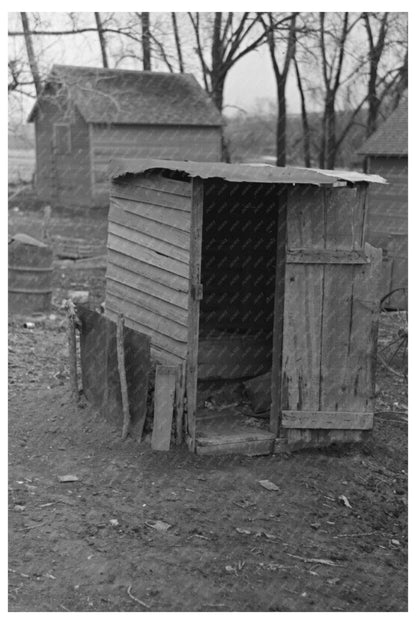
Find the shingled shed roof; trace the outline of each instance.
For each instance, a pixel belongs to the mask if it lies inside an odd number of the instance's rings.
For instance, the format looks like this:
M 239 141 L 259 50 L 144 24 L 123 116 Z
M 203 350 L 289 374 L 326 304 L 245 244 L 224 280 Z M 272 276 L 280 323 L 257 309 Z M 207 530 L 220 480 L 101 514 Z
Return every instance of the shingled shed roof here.
M 278 167 L 265 164 L 257 165 L 243 164 L 232 164 L 208 162 L 204 163 L 187 161 L 159 160 L 152 159 L 117 159 L 110 162 L 109 176 L 113 179 L 121 178 L 129 174 L 139 174 L 152 171 L 174 171 L 186 174 L 191 177 L 199 177 L 205 179 L 218 178 L 233 182 L 274 183 L 287 184 L 309 184 L 318 186 L 325 185 L 333 186 L 340 182 L 358 183 L 359 182 L 386 183 L 385 179 L 377 175 L 371 175 L 355 172 L 313 169 L 298 167 Z
M 392 156 L 408 156 L 408 98 L 406 92 L 402 97 L 397 107 L 387 119 L 369 138 L 358 151 L 359 154 L 369 155 Z
M 46 85 L 56 85 L 65 96 L 76 106 L 87 123 L 97 123 L 167 125 L 221 126 L 222 122 L 221 115 L 207 94 L 191 74 L 169 73 L 96 68 L 60 65 L 54 65 Z M 33 121 L 36 110 L 36 104 L 29 117 L 29 121 Z

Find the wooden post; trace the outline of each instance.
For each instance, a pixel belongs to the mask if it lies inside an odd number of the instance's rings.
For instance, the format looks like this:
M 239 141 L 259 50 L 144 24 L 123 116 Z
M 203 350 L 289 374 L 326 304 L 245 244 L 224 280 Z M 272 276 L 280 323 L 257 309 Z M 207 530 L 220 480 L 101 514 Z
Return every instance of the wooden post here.
M 48 243 L 50 239 L 50 229 L 51 210 L 51 206 L 45 206 L 44 209 L 44 213 L 42 227 L 42 238 L 45 243 Z
M 273 352 L 271 384 L 271 398 L 272 396 L 270 419 L 269 425 L 270 431 L 278 436 L 280 431 L 281 406 L 282 400 L 281 394 L 282 388 L 282 358 L 284 305 L 285 283 L 286 251 L 287 207 L 287 189 L 280 187 L 280 191 L 277 195 L 277 203 L 276 210 L 278 211 L 277 220 L 276 270 L 275 279 L 274 306 L 273 343 Z
M 189 297 L 188 311 L 188 337 L 187 370 L 186 388 L 187 402 L 187 424 L 188 444 L 191 451 L 195 452 L 196 436 L 196 417 L 198 362 L 199 320 L 199 309 L 202 296 L 202 290 L 200 282 L 201 276 L 201 258 L 204 184 L 202 179 L 194 178 L 192 184 L 190 247 Z
M 77 378 L 77 364 L 76 345 L 75 322 L 76 313 L 74 303 L 69 299 L 66 304 L 67 312 L 67 332 L 68 348 L 69 362 L 70 384 L 71 397 L 75 404 L 77 404 L 79 399 L 78 383 Z
M 124 337 L 124 318 L 122 314 L 118 315 L 116 340 L 117 346 L 117 352 L 118 368 L 120 381 L 122 402 L 123 416 L 122 439 L 125 440 L 128 434 L 128 430 L 130 425 L 130 417 L 128 397 L 127 382 L 125 366 Z
M 185 383 L 185 365 L 181 363 L 177 368 L 176 388 L 175 395 L 175 405 L 176 427 L 176 444 L 178 445 L 182 444 L 183 440 L 183 421 L 184 405 Z

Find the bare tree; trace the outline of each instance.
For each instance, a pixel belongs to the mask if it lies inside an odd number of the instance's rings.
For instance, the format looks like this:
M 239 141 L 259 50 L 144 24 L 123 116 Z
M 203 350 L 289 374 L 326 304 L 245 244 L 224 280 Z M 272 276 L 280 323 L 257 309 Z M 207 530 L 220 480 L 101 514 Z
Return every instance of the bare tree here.
M 147 12 L 141 12 L 142 32 L 142 43 L 143 65 L 143 70 L 151 71 L 151 47 L 150 43 L 151 39 L 150 28 L 150 14 Z
M 179 69 L 182 74 L 184 71 L 184 66 L 182 53 L 182 49 L 178 26 L 175 12 L 172 12 L 171 15 L 173 29 L 175 40 L 176 49 L 178 58 Z
M 407 86 L 407 71 L 408 57 L 406 40 L 403 62 L 396 69 L 392 68 L 383 76 L 380 67 L 383 56 L 388 50 L 390 44 L 389 37 L 389 30 L 391 30 L 392 22 L 398 16 L 387 12 L 381 13 L 366 13 L 361 14 L 367 36 L 368 48 L 368 74 L 367 95 L 368 107 L 366 133 L 368 137 L 376 130 L 379 113 L 384 98 L 396 87 L 399 95 Z M 397 49 L 397 40 L 395 44 Z
M 96 23 L 100 46 L 102 58 L 103 66 L 104 68 L 108 68 L 109 66 L 108 62 L 107 49 L 105 37 L 103 30 L 100 14 L 98 11 L 94 13 Z
M 211 96 L 219 111 L 223 111 L 225 80 L 232 67 L 242 58 L 250 52 L 259 47 L 265 40 L 265 34 L 263 28 L 259 31 L 256 27 L 260 24 L 260 17 L 247 12 L 237 15 L 231 12 L 227 13 L 218 12 L 214 14 L 188 13 L 195 37 L 195 51 L 199 60 L 205 89 Z
M 278 109 L 276 129 L 276 166 L 286 166 L 286 131 L 287 119 L 286 88 L 288 75 L 291 63 L 295 55 L 296 43 L 296 25 L 297 13 L 292 13 L 288 16 L 281 17 L 281 14 L 275 14 L 268 12 L 266 16 L 267 21 L 259 14 L 264 27 L 276 82 Z M 280 67 L 278 59 L 281 55 L 284 58 Z M 285 51 L 282 53 L 282 43 L 285 47 Z
M 311 167 L 311 136 L 309 120 L 306 105 L 306 100 L 305 91 L 297 60 L 294 56 L 294 62 L 297 84 L 301 102 L 302 135 L 303 145 L 303 154 L 305 167 Z
M 342 84 L 342 76 L 346 55 L 347 39 L 358 20 L 359 16 L 351 20 L 350 13 L 346 12 L 342 14 L 331 13 L 331 24 L 327 23 L 327 14 L 323 12 L 319 14 L 319 45 L 320 61 L 324 93 L 324 108 L 322 116 L 321 139 L 320 143 L 319 166 L 323 168 L 333 169 L 335 165 L 337 148 L 336 107 L 336 101 L 339 90 Z
M 20 13 L 21 18 L 26 48 L 30 69 L 33 77 L 33 81 L 35 86 L 36 94 L 39 95 L 41 91 L 42 86 L 36 57 L 34 51 L 31 32 L 30 31 L 28 16 L 24 11 Z
M 261 24 L 259 15 L 252 15 L 248 12 L 237 15 L 231 12 L 225 13 L 220 12 L 204 14 L 188 12 L 195 39 L 195 51 L 200 63 L 203 82 L 205 89 L 211 97 L 221 114 L 224 106 L 224 90 L 226 77 L 233 66 L 242 58 L 252 51 L 258 48 L 265 40 L 265 32 L 263 28 L 258 28 Z M 230 157 L 223 132 L 222 143 L 222 159 L 229 162 Z

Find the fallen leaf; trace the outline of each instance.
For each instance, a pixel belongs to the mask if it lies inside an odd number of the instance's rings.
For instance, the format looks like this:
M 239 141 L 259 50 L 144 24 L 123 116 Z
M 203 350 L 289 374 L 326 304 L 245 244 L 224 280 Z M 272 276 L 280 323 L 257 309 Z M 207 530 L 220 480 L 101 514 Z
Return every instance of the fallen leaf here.
M 345 506 L 349 508 L 352 508 L 350 503 L 348 499 L 345 495 L 340 495 L 338 498 L 338 500 L 342 502 L 344 505 Z
M 157 521 L 146 521 L 146 525 L 156 530 L 164 532 L 168 530 L 172 525 L 160 520 L 155 520 Z
M 280 491 L 280 487 L 268 480 L 260 480 L 259 483 L 262 487 L 268 490 L 273 491 Z
M 400 542 L 398 540 L 394 539 L 391 540 L 392 545 L 396 546 L 400 546 Z

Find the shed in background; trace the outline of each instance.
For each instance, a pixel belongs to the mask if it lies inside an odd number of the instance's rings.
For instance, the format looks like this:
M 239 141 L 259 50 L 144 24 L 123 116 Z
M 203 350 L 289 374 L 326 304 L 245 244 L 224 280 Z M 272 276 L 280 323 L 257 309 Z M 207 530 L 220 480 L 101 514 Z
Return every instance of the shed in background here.
M 365 243 L 366 195 L 369 182 L 385 182 L 379 177 L 356 173 L 313 170 L 299 168 L 146 160 L 123 160 L 112 162 L 106 286 L 106 317 L 115 321 L 121 313 L 127 326 L 150 337 L 153 359 L 177 372 L 176 405 L 177 432 L 181 433 L 181 416 L 186 395 L 185 435 L 190 448 L 198 453 L 245 452 L 251 454 L 272 453 L 276 439 L 302 446 L 361 440 L 372 427 L 381 252 Z M 261 426 L 248 422 L 238 403 L 230 401 L 219 408 L 214 398 L 217 391 L 265 374 L 268 416 Z
M 367 239 L 372 245 L 382 248 L 384 252 L 382 290 L 384 296 L 396 288 L 407 287 L 408 281 L 408 96 L 406 91 L 395 110 L 368 140 L 360 148 L 359 153 L 365 157 L 365 172 L 381 175 L 386 178 L 389 184 L 372 186 L 369 193 L 369 206 Z M 401 307 L 407 305 L 402 291 L 391 298 L 391 305 Z
M 42 93 L 37 100 L 27 121 L 35 123 L 36 149 L 36 188 L 39 198 L 56 205 L 71 206 L 91 206 L 108 205 L 108 181 L 107 170 L 110 159 L 115 157 L 138 158 L 188 159 L 198 161 L 213 161 L 221 159 L 221 116 L 212 101 L 192 75 L 169 73 L 54 65 Z

